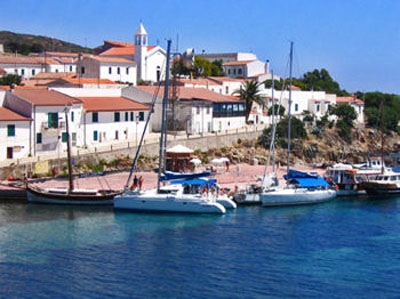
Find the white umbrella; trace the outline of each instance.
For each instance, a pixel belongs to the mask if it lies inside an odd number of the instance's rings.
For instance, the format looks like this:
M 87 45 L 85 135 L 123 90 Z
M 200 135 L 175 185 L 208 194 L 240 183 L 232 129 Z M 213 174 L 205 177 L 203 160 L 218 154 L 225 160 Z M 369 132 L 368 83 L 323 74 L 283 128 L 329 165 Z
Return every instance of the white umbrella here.
M 220 158 L 221 162 L 230 162 L 229 158 L 225 157 L 221 157 L 223 158 Z
M 194 164 L 197 165 L 202 163 L 200 159 L 196 158 L 194 158 L 189 161 L 189 162 Z
M 218 158 L 215 158 L 210 161 L 211 163 L 220 164 L 224 162 L 222 160 Z

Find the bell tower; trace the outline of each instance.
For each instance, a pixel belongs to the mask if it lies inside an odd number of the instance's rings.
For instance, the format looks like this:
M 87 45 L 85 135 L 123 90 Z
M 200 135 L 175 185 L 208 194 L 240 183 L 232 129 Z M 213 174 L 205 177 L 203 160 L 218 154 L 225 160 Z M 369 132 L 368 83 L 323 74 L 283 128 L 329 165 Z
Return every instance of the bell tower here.
M 148 80 L 147 76 L 146 63 L 147 55 L 148 39 L 148 35 L 141 21 L 135 33 L 135 48 L 134 59 L 137 64 L 137 78 L 138 82 L 141 80 L 146 81 Z

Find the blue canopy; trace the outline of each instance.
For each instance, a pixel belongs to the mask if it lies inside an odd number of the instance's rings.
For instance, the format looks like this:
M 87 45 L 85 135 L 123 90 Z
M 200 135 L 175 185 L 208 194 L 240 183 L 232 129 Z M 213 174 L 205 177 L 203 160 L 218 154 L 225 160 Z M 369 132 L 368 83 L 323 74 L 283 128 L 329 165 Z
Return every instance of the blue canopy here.
M 287 181 L 288 177 L 291 184 L 297 184 L 301 186 L 299 187 L 305 187 L 309 188 L 316 187 L 329 187 L 330 185 L 327 181 L 315 172 L 309 173 L 311 172 L 303 172 L 295 170 L 289 170 L 288 174 L 283 176 Z
M 198 172 L 190 173 L 183 173 L 168 171 L 166 171 L 161 175 L 160 180 L 161 181 L 165 181 L 185 179 L 192 179 L 200 177 L 206 177 L 211 175 L 211 172 L 209 171 Z
M 207 185 L 208 188 L 211 188 L 217 181 L 216 179 L 202 178 L 197 178 L 193 179 L 184 179 L 171 181 L 171 184 L 183 184 L 190 185 L 199 186 L 203 187 Z

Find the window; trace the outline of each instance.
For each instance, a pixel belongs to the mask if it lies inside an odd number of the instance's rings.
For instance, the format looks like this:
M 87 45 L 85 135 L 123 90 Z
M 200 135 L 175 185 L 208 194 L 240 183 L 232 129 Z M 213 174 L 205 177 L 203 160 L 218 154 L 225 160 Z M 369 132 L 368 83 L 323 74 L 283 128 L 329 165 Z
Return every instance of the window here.
M 120 113 L 119 112 L 115 112 L 114 115 L 114 122 L 120 122 Z
M 72 65 L 69 66 L 69 71 L 72 72 Z
M 48 113 L 48 128 L 58 128 L 58 113 Z
M 227 85 L 225 88 L 225 94 L 229 94 L 229 88 Z
M 242 69 L 240 67 L 238 70 L 238 74 L 241 75 L 242 73 Z
M 62 132 L 62 142 L 65 143 L 67 142 L 67 137 L 68 137 L 66 132 Z
M 71 115 L 71 122 L 74 122 L 74 113 L 72 110 Z
M 295 105 L 295 111 L 298 111 L 299 108 L 297 102 Z
M 83 65 L 81 68 L 81 74 L 85 74 L 85 68 Z
M 92 121 L 93 123 L 97 123 L 98 121 L 98 112 L 93 112 L 92 115 Z
M 119 76 L 120 72 L 120 67 L 117 67 L 117 73 Z
M 109 67 L 109 74 L 112 74 L 112 67 Z
M 127 67 L 126 70 L 126 74 L 129 75 L 129 67 Z
M 98 131 L 96 130 L 94 131 L 93 132 L 93 139 L 94 141 L 98 141 Z
M 127 112 L 125 112 L 125 121 L 127 122 L 129 119 L 129 113 Z
M 37 133 L 36 136 L 36 142 L 37 144 L 41 144 L 42 142 L 42 133 Z
M 115 139 L 118 140 L 119 138 L 119 131 L 115 131 Z
M 130 121 L 134 121 L 134 112 L 130 112 Z
M 139 121 L 144 121 L 144 112 L 139 112 Z
M 31 71 L 32 76 L 35 75 L 36 71 L 35 73 L 35 69 L 32 69 L 32 73 Z
M 319 112 L 320 110 L 320 105 L 318 103 L 316 106 L 316 111 Z
M 196 114 L 200 114 L 200 107 L 196 107 Z
M 25 70 L 23 68 L 21 71 L 21 75 L 23 76 L 25 74 Z
M 15 136 L 15 125 L 8 125 L 7 128 L 7 136 L 11 137 L 14 136 Z

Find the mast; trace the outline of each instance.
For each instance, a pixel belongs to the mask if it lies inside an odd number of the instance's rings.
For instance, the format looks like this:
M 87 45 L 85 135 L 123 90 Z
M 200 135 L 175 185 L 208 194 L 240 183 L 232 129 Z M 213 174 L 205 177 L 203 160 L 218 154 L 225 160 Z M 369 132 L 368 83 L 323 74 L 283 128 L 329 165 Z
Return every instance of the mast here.
M 170 58 L 171 40 L 168 40 L 167 49 L 166 69 L 165 80 L 164 93 L 162 105 L 161 133 L 160 139 L 159 158 L 158 176 L 157 185 L 157 190 L 160 191 L 160 182 L 161 172 L 165 170 L 166 164 L 165 158 L 167 138 L 166 130 L 167 122 L 166 115 L 167 117 L 167 111 L 169 91 L 168 92 L 169 84 Z
M 71 154 L 70 141 L 69 127 L 68 116 L 68 112 L 67 107 L 66 106 L 64 110 L 65 114 L 66 128 L 66 132 L 67 152 L 67 156 L 68 168 L 69 186 L 68 193 L 70 193 L 73 191 L 74 187 L 73 183 L 72 166 Z
M 290 151 L 291 143 L 290 145 L 291 135 L 291 114 L 292 94 L 292 74 L 293 54 L 293 42 L 291 42 L 290 45 L 290 56 L 289 75 L 289 93 L 288 112 L 288 137 L 287 156 L 287 173 L 289 173 L 290 167 Z M 286 181 L 289 182 L 289 180 Z
M 384 172 L 384 100 L 382 100 L 381 107 L 382 105 L 381 114 L 381 174 L 385 173 Z

